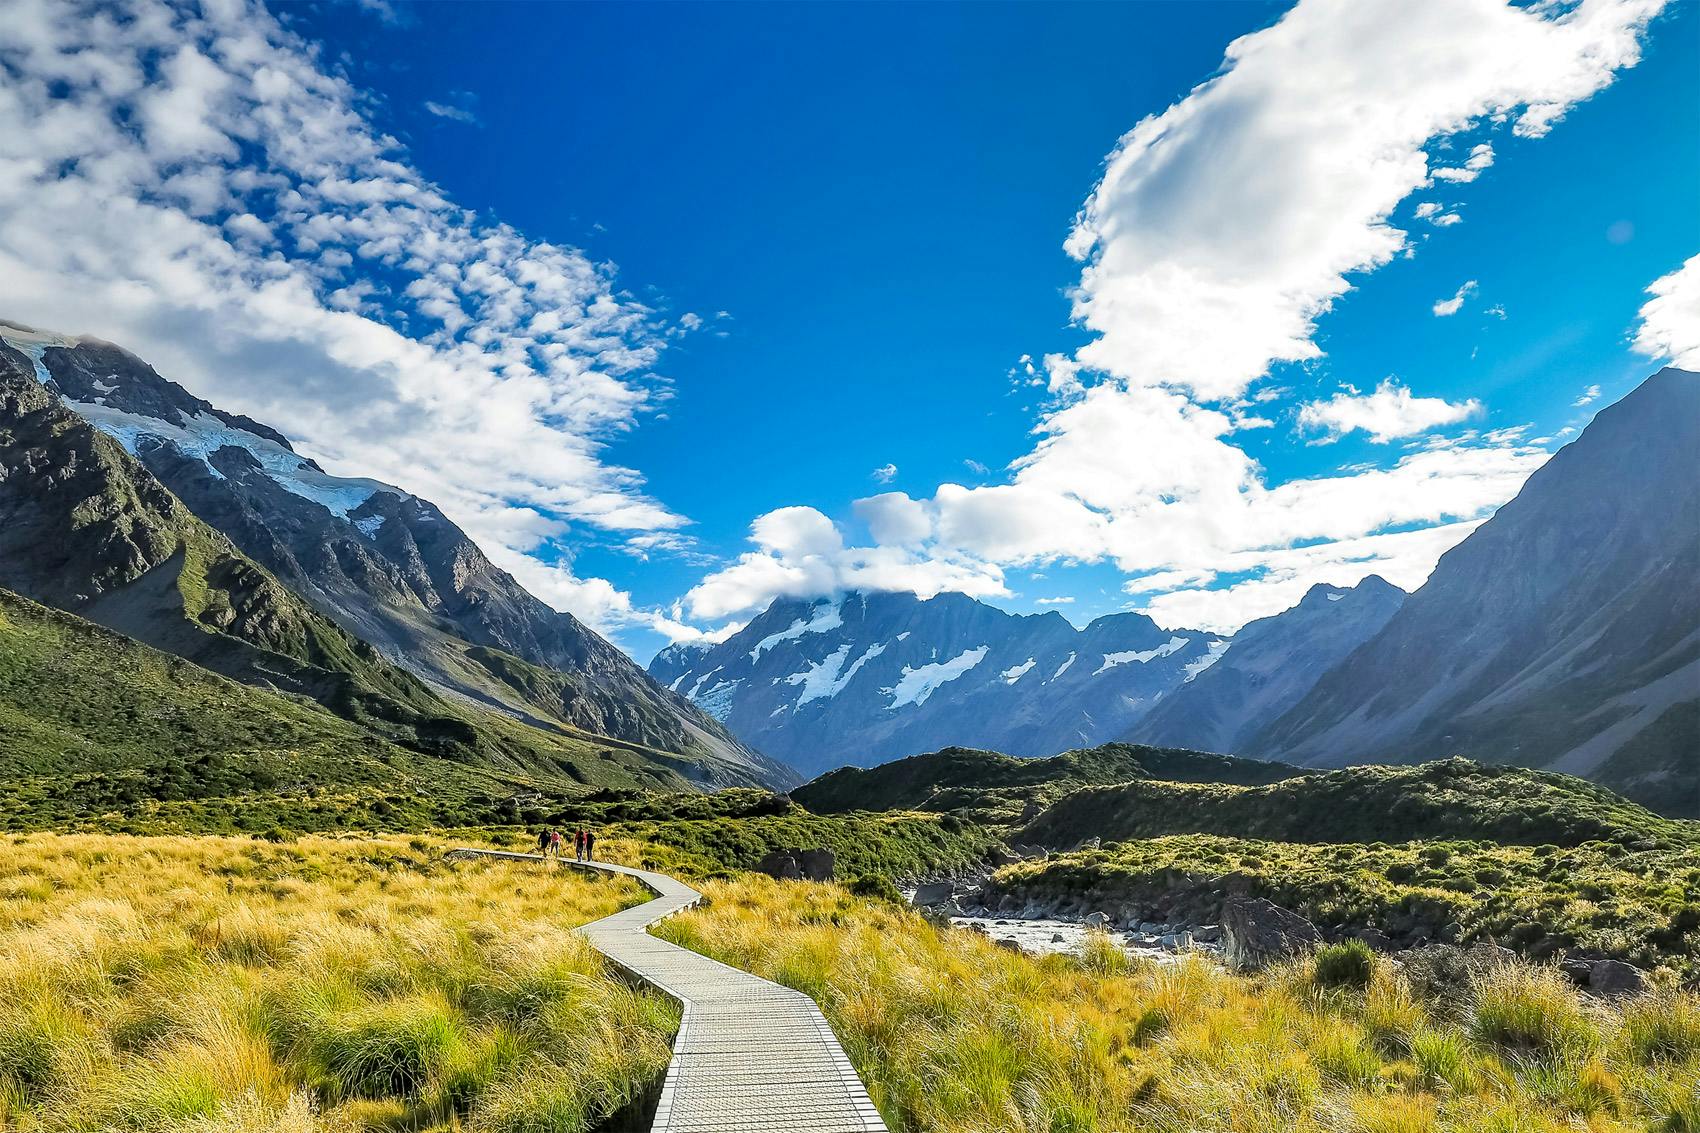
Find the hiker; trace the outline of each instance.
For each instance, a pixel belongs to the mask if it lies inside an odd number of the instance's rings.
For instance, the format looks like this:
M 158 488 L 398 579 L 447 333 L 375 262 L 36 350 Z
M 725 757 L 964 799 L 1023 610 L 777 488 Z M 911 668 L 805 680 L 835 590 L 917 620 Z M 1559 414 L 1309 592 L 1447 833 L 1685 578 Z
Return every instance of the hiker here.
M 537 850 L 538 854 L 546 856 L 550 842 L 550 831 L 546 828 L 539 832 L 537 839 Z
M 594 850 L 595 836 L 594 832 L 587 830 L 585 834 L 585 861 L 594 861 Z
M 576 860 L 582 862 L 585 860 L 586 850 L 586 832 L 583 828 L 579 828 L 576 832 L 575 838 L 576 852 Z
M 564 849 L 564 840 L 562 834 L 557 830 L 552 830 L 550 836 L 551 850 L 557 859 L 563 857 Z

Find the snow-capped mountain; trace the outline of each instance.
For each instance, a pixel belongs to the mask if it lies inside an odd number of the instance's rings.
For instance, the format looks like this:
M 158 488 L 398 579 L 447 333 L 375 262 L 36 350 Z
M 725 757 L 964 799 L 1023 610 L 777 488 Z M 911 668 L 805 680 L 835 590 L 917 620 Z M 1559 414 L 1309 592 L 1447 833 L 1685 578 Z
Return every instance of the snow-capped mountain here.
M 1529 478 L 1519 495 L 1443 557 L 1424 586 L 1412 594 L 1382 630 L 1325 675 L 1299 703 L 1247 742 L 1243 753 L 1317 766 L 1421 760 L 1455 755 L 1584 775 L 1665 813 L 1700 817 L 1700 463 L 1700 374 L 1667 367 L 1598 415 L 1582 434 Z
M 1078 630 L 1059 614 L 1013 615 L 953 592 L 924 601 L 905 593 L 853 593 L 820 601 L 778 600 L 739 633 L 719 645 L 677 645 L 661 652 L 650 665 L 650 674 L 727 723 L 739 738 L 810 775 L 850 763 L 864 766 L 949 745 L 982 747 L 1019 755 L 1043 755 L 1117 739 L 1172 691 L 1212 666 L 1230 646 L 1227 638 L 1199 631 L 1161 629 L 1144 614 L 1107 615 Z
M 704 781 L 790 783 L 791 772 L 742 747 L 714 718 L 653 682 L 628 657 L 570 615 L 552 609 L 491 563 L 471 540 L 430 502 L 378 481 L 334 476 L 294 451 L 284 434 L 254 420 L 222 411 L 161 376 L 134 354 L 96 339 L 68 337 L 0 322 L 0 363 L 28 373 L 80 416 L 117 440 L 200 519 L 342 627 L 434 685 L 526 718 L 558 723 L 684 756 L 683 771 Z
M 1227 753 L 1244 753 L 1246 741 L 1299 701 L 1328 670 L 1382 629 L 1404 601 L 1406 593 L 1374 574 L 1350 589 L 1321 583 L 1311 588 L 1297 605 L 1284 612 L 1246 624 L 1234 637 L 1232 651 L 1192 681 L 1186 683 L 1134 726 L 1126 739 L 1135 743 Z

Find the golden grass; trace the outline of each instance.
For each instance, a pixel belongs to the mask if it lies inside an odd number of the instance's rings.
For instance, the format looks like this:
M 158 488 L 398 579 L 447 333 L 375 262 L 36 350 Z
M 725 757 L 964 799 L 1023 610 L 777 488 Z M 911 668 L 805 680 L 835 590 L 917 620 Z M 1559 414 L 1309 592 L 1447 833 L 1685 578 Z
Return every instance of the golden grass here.
M 440 862 L 444 844 L 428 838 L 316 838 L 283 845 L 237 839 L 34 835 L 0 840 L 0 1130 L 130 1130 L 169 1133 L 340 1133 L 360 1130 L 595 1131 L 658 1079 L 677 1014 L 665 999 L 617 980 L 569 929 L 644 897 L 632 883 L 528 865 Z M 1667 989 L 1621 1010 L 1584 999 L 1547 969 L 1497 968 L 1435 1010 L 1383 959 L 1316 972 L 1314 962 L 1243 980 L 1196 959 L 1169 968 L 1131 961 L 1099 940 L 1081 959 L 1025 957 L 837 887 L 746 878 L 705 884 L 709 904 L 665 924 L 662 934 L 809 993 L 821 1002 L 882 1111 L 898 1133 L 1636 1133 L 1700 1133 L 1700 997 Z M 648 848 L 609 839 L 609 856 L 638 861 Z
M 0 840 L 0 1130 L 110 1129 L 301 1133 L 362 1128 L 589 1129 L 653 1084 L 665 1063 L 677 1016 L 671 1002 L 615 979 L 570 928 L 645 898 L 632 882 L 534 866 L 443 863 L 441 843 L 419 838 L 306 839 L 286 845 L 227 838 L 32 835 Z
M 1363 987 L 1318 981 L 1311 963 L 1245 980 L 1196 959 L 1171 967 L 1122 962 L 1094 949 L 1082 960 L 1019 957 L 963 930 L 939 930 L 905 909 L 855 900 L 836 887 L 747 879 L 705 885 L 708 903 L 661 926 L 660 934 L 809 993 L 819 999 L 893 1130 L 939 1133 L 1444 1133 L 1641 1133 L 1647 1129 L 1700 1133 L 1692 1121 L 1700 1112 L 1700 998 L 1670 991 L 1625 1013 L 1585 999 L 1547 970 L 1507 966 L 1481 977 L 1466 1018 L 1428 1010 L 1386 961 L 1376 959 Z

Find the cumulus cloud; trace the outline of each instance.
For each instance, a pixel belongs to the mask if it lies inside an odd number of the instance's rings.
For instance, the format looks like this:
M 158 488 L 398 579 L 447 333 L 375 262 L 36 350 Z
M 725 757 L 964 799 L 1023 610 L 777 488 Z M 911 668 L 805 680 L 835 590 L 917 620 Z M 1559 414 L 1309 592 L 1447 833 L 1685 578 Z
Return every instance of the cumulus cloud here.
M 1074 316 L 1098 338 L 1076 356 L 1081 363 L 1125 380 L 1175 384 L 1209 400 L 1234 395 L 1277 362 L 1315 359 L 1314 324 L 1350 286 L 1347 276 L 1382 266 L 1404 249 L 1407 235 L 1389 221 L 1397 205 L 1431 180 L 1430 144 L 1503 119 L 1522 137 L 1541 137 L 1572 104 L 1609 85 L 1616 70 L 1638 61 L 1640 32 L 1661 6 L 1659 0 L 1589 0 L 1577 5 L 1516 6 L 1491 0 L 1443 0 L 1415 5 L 1392 0 L 1302 0 L 1275 25 L 1230 43 L 1221 73 L 1124 135 L 1078 219 L 1067 248 L 1088 263 L 1075 297 Z M 1479 169 L 1492 150 L 1471 153 Z
M 873 470 L 870 477 L 881 484 L 888 484 L 899 474 L 896 464 L 888 463 Z
M 0 314 L 28 323 L 123 343 L 202 396 L 280 427 L 331 471 L 392 481 L 437 502 L 495 558 L 554 602 L 604 626 L 647 617 L 606 581 L 573 578 L 560 542 L 574 524 L 620 533 L 677 530 L 686 520 L 644 493 L 640 474 L 605 461 L 602 448 L 666 395 L 653 371 L 661 341 L 653 311 L 625 296 L 609 270 L 572 248 L 534 240 L 464 210 L 409 165 L 405 152 L 366 118 L 363 94 L 319 64 L 317 53 L 259 6 L 235 1 L 192 10 L 144 0 L 108 5 L 19 0 L 9 5 L 0 59 Z
M 1681 267 L 1651 283 L 1646 290 L 1650 297 L 1638 311 L 1639 324 L 1634 341 L 1634 349 L 1647 357 L 1666 360 L 1683 369 L 1700 370 L 1700 254 L 1687 260 Z
M 846 547 L 831 520 L 811 507 L 788 507 L 761 516 L 752 524 L 751 539 L 758 549 L 741 555 L 735 563 L 709 575 L 687 593 L 681 604 L 694 619 L 714 620 L 762 609 L 776 597 L 808 597 L 848 590 L 909 591 L 926 598 L 949 590 L 981 597 L 1007 596 L 1001 570 L 994 565 L 951 556 L 919 553 L 902 547 Z
M 1066 596 L 1043 597 L 1035 600 L 1035 605 L 1048 606 L 1072 604 L 1076 601 L 1075 596 Z
M 1460 422 L 1483 412 L 1482 403 L 1474 398 L 1454 403 L 1441 398 L 1416 397 L 1392 377 L 1381 382 L 1373 393 L 1361 395 L 1355 390 L 1335 394 L 1330 400 L 1308 402 L 1301 407 L 1298 417 L 1299 427 L 1325 432 L 1324 441 L 1333 441 L 1358 429 L 1367 432 L 1372 443 L 1383 444 L 1399 438 L 1416 435 L 1444 425 Z
M 1465 300 L 1477 290 L 1477 281 L 1471 280 L 1461 285 L 1452 297 L 1435 302 L 1432 309 L 1433 314 L 1437 317 L 1448 317 L 1457 313 L 1461 308 Z
M 1143 610 L 1164 628 L 1194 628 L 1223 633 L 1234 632 L 1247 621 L 1276 614 L 1295 605 L 1311 587 L 1321 583 L 1349 587 L 1374 574 L 1408 591 L 1420 586 L 1441 556 L 1471 533 L 1481 522 L 1476 520 L 1286 550 L 1275 554 L 1250 555 L 1223 560 L 1227 569 L 1251 569 L 1252 577 L 1224 588 L 1181 587 L 1160 595 L 1146 604 Z

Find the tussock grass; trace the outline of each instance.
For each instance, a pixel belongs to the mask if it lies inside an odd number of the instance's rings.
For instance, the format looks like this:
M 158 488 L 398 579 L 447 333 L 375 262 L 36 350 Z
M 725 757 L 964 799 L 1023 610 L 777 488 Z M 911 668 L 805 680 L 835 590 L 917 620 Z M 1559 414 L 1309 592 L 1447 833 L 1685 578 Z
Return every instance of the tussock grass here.
M 1168 966 L 1108 958 L 1090 946 L 1083 958 L 1019 956 L 965 931 L 938 927 L 906 909 L 856 899 L 838 887 L 748 879 L 707 884 L 708 903 L 661 926 L 661 935 L 817 996 L 891 1127 L 907 1133 L 1393 1133 L 1615 1133 L 1695 1129 L 1700 1057 L 1691 1028 L 1700 998 L 1672 991 L 1627 1010 L 1588 1001 L 1549 969 L 1509 964 L 1475 971 L 1462 1007 L 1433 1008 L 1385 961 L 1319 957 L 1246 980 L 1196 957 Z
M 286 845 L 226 838 L 29 835 L 0 843 L 0 1130 L 127 1130 L 181 1133 L 313 1133 L 360 1129 L 589 1130 L 652 1086 L 665 1065 L 678 1014 L 669 1001 L 617 979 L 570 928 L 645 898 L 635 884 L 562 869 L 440 861 L 441 844 L 424 838 L 301 839 Z

